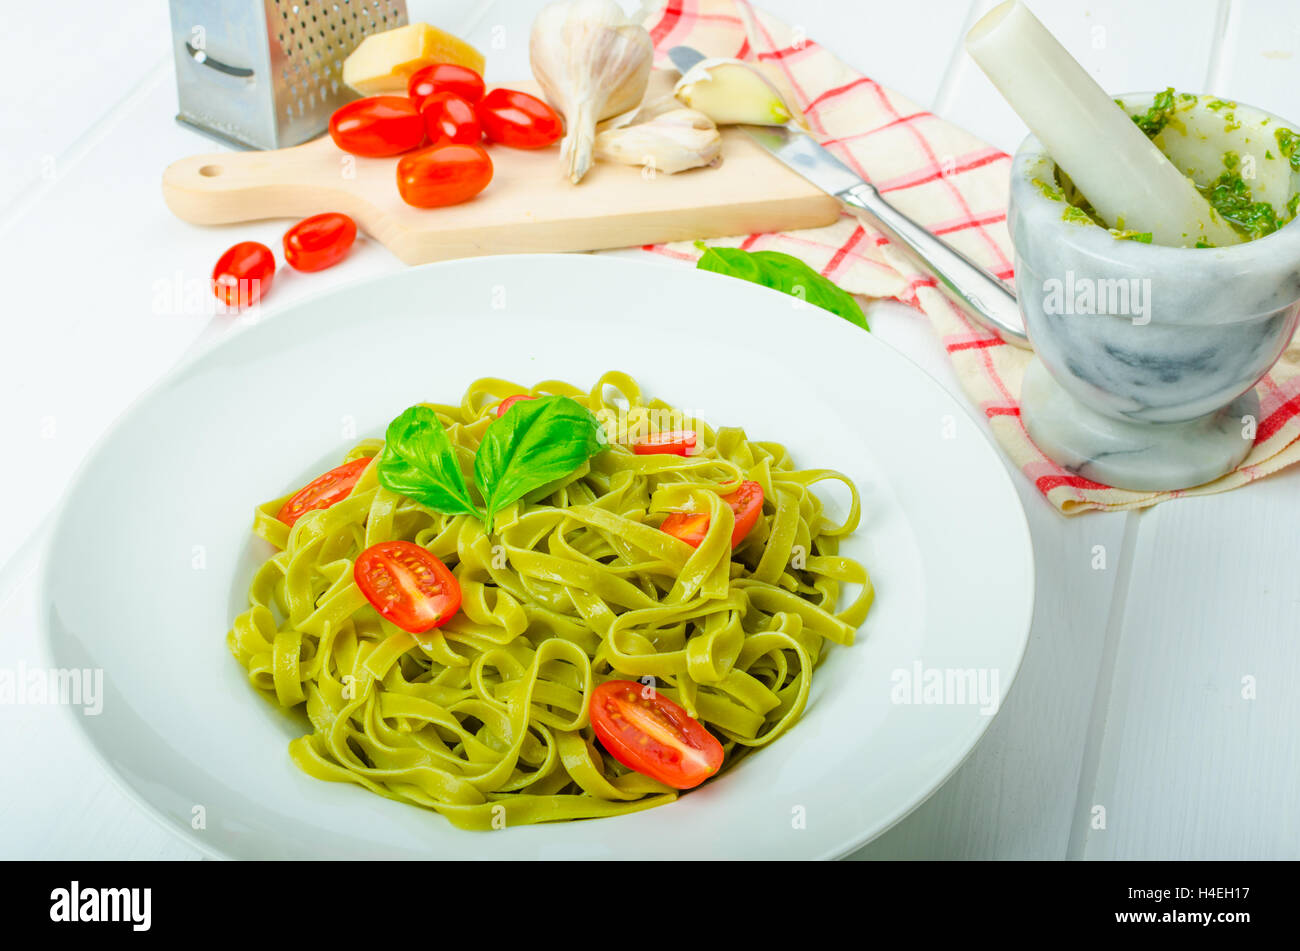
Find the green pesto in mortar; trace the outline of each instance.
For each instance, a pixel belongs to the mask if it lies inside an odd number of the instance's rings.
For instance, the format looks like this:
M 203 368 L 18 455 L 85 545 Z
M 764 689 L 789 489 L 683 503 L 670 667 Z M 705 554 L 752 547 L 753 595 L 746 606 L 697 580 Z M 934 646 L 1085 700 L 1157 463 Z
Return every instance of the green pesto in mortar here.
M 1051 199 L 1064 202 L 1066 207 L 1062 215 L 1064 221 L 1080 224 L 1096 224 L 1107 229 L 1114 238 L 1121 240 L 1130 240 L 1149 244 L 1152 240 L 1152 232 L 1141 232 L 1125 229 L 1123 220 L 1117 221 L 1117 228 L 1108 228 L 1092 206 L 1063 171 L 1058 167 L 1056 171 L 1057 184 L 1047 183 L 1035 178 L 1032 183 L 1036 185 L 1045 196 Z
M 1288 160 L 1293 170 L 1300 171 L 1300 135 L 1288 128 L 1278 128 L 1275 132 L 1275 138 L 1283 157 Z
M 1253 240 L 1274 232 L 1295 218 L 1300 210 L 1300 191 L 1293 195 L 1287 203 L 1285 215 L 1279 216 L 1270 203 L 1253 200 L 1249 186 L 1240 171 L 1241 161 L 1238 153 L 1230 151 L 1223 155 L 1224 172 L 1210 184 L 1196 187 L 1223 219 L 1247 240 Z M 1062 170 L 1058 166 L 1054 183 L 1035 178 L 1032 182 L 1046 197 L 1067 204 L 1061 219 L 1080 224 L 1094 223 L 1108 230 L 1117 239 L 1151 243 L 1152 233 L 1124 229 L 1122 220 L 1117 222 L 1118 228 L 1109 228 Z M 1177 93 L 1172 86 L 1155 95 L 1146 113 L 1129 116 L 1150 139 L 1155 137 L 1171 124 L 1181 124 L 1176 114 L 1180 106 L 1188 107 L 1198 101 L 1195 95 Z M 1288 128 L 1277 128 L 1274 134 L 1280 152 L 1295 171 L 1300 171 L 1300 134 Z M 1226 132 L 1241 127 L 1233 112 L 1238 103 L 1216 99 L 1206 104 L 1206 108 L 1223 114 Z M 1194 245 L 1198 248 L 1214 247 L 1203 238 Z M 1265 158 L 1273 158 L 1270 150 Z
M 1210 186 L 1196 186 L 1214 209 L 1240 233 L 1250 240 L 1264 236 L 1275 231 L 1289 219 L 1280 221 L 1271 203 L 1253 201 L 1249 187 L 1238 170 L 1241 163 L 1237 152 L 1229 151 L 1223 155 L 1224 172 Z
M 1173 87 L 1169 87 L 1155 96 L 1152 104 L 1144 115 L 1132 115 L 1131 117 L 1141 130 L 1150 138 L 1160 133 L 1174 116 L 1176 108 L 1175 98 L 1176 94 Z M 1123 102 L 1116 100 L 1117 104 L 1124 108 Z

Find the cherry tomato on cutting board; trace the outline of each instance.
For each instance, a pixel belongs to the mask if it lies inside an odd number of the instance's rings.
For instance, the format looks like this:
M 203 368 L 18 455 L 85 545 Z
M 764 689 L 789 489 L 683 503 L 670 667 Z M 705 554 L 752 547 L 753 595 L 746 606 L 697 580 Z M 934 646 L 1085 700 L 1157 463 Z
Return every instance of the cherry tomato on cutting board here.
M 250 305 L 258 300 L 269 290 L 275 271 L 275 259 L 270 249 L 259 242 L 245 241 L 234 245 L 221 255 L 214 268 L 212 276 L 214 294 L 228 306 L 241 307 Z
M 720 770 L 725 754 L 720 742 L 701 724 L 676 703 L 643 684 L 624 680 L 612 680 L 599 685 L 592 692 L 590 716 L 594 732 L 603 747 L 619 762 L 631 769 L 678 789 L 691 789 Z
M 522 401 L 535 400 L 537 397 L 525 394 L 517 394 L 506 398 L 496 407 L 495 411 L 496 417 L 501 417 L 516 403 Z
M 277 514 L 277 519 L 292 527 L 300 517 L 309 511 L 327 508 L 347 497 L 370 463 L 372 457 L 363 457 L 343 464 L 320 476 L 306 485 L 285 502 Z
M 491 141 L 514 148 L 533 149 L 546 147 L 558 140 L 563 134 L 563 123 L 558 114 L 544 101 L 521 91 L 498 88 L 486 94 L 476 107 L 485 136 Z
M 373 157 L 395 155 L 418 147 L 424 139 L 424 125 L 418 110 L 409 98 L 398 96 L 373 96 L 349 102 L 334 112 L 329 123 L 330 134 L 338 148 L 355 155 Z
M 445 623 L 459 610 L 462 595 L 457 580 L 440 560 L 421 546 L 407 541 L 387 541 L 367 548 L 356 558 L 353 577 L 362 593 L 381 615 L 409 633 L 422 633 Z
M 449 143 L 430 147 L 402 157 L 397 164 L 397 184 L 402 198 L 410 205 L 426 208 L 456 204 L 474 197 L 490 183 L 493 175 L 493 165 L 486 151 L 481 145 Z
M 438 63 L 423 67 L 412 73 L 408 81 L 408 95 L 417 107 L 421 109 L 427 97 L 438 92 L 450 92 L 463 98 L 472 104 L 476 103 L 484 96 L 485 86 L 482 76 L 471 68 L 449 63 Z
M 665 431 L 648 437 L 633 444 L 632 451 L 636 454 L 642 455 L 653 454 L 669 454 L 681 456 L 690 455 L 697 445 L 698 439 L 697 434 L 693 431 Z
M 355 240 L 357 232 L 356 224 L 349 216 L 341 213 L 323 213 L 303 219 L 288 230 L 282 239 L 285 261 L 296 270 L 306 272 L 315 272 L 331 267 L 346 256 Z
M 473 104 L 456 94 L 449 92 L 435 92 L 424 99 L 421 110 L 427 138 L 432 145 L 451 143 L 464 144 L 477 144 L 482 138 L 481 126 Z
M 735 517 L 731 543 L 733 549 L 750 533 L 761 514 L 764 497 L 761 485 L 751 481 L 741 482 L 739 488 L 721 499 L 732 509 Z M 669 514 L 659 528 L 694 547 L 698 547 L 707 533 L 711 521 L 708 514 L 674 512 Z

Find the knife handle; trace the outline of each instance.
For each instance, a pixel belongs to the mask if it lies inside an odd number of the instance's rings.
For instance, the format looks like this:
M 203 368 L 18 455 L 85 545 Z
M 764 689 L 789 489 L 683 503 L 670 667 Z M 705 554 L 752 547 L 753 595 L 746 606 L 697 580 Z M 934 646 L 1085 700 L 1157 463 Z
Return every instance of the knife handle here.
M 889 235 L 910 249 L 934 274 L 944 289 L 975 316 L 978 322 L 1008 343 L 1026 349 L 1031 348 L 1021 313 L 1014 294 L 995 278 L 886 201 L 872 184 L 863 182 L 836 196 L 846 204 L 867 212 L 882 225 Z

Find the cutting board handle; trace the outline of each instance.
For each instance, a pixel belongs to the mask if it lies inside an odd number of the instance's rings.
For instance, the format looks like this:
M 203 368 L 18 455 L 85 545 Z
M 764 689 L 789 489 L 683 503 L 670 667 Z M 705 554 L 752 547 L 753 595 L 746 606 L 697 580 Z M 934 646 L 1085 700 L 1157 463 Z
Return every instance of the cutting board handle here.
M 222 224 L 268 218 L 305 216 L 323 211 L 340 211 L 356 216 L 370 205 L 347 187 L 349 176 L 355 176 L 355 158 L 340 152 L 338 187 L 320 184 L 320 141 L 270 153 L 257 151 L 214 153 L 192 156 L 174 162 L 164 170 L 162 182 L 163 198 L 170 210 L 184 221 L 203 225 Z

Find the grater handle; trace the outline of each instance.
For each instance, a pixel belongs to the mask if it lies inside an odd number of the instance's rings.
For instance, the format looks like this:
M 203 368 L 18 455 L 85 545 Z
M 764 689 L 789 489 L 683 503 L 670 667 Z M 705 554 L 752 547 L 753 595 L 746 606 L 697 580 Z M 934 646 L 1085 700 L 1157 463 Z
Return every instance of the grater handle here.
M 254 72 L 251 68 L 239 67 L 228 64 L 213 58 L 203 50 L 197 48 L 187 41 L 184 46 L 187 53 L 195 63 L 204 66 L 233 77 L 250 79 L 254 76 Z

